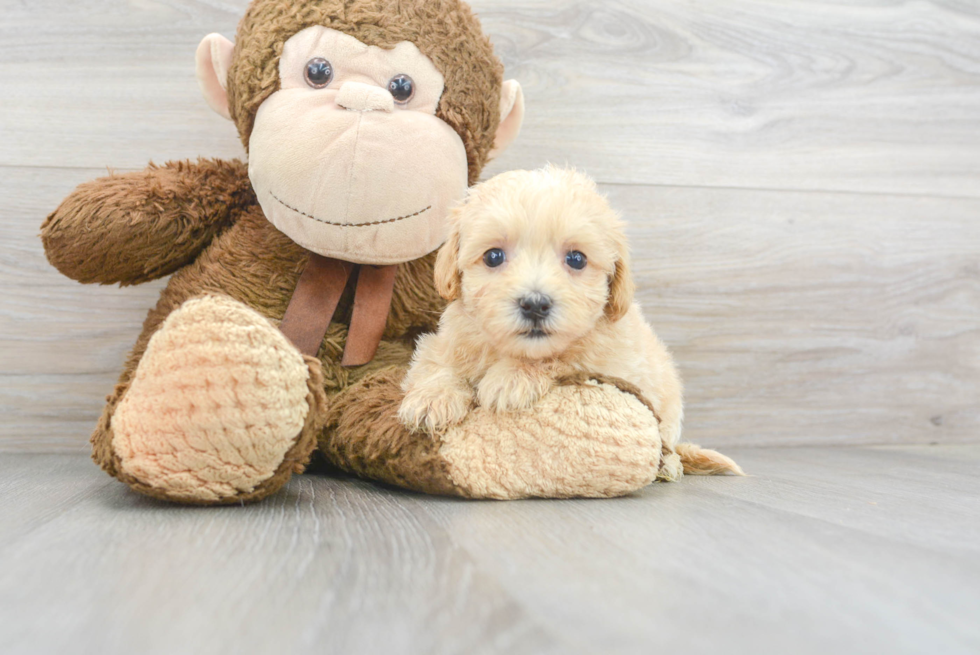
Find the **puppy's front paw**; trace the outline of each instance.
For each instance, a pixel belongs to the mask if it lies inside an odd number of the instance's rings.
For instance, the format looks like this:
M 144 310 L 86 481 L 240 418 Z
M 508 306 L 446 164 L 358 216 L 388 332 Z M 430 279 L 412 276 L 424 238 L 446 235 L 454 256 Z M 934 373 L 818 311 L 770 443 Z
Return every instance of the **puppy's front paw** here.
M 468 389 L 456 386 L 433 388 L 419 386 L 408 391 L 399 408 L 398 416 L 402 423 L 412 431 L 426 430 L 432 432 L 459 422 L 469 413 L 474 394 Z
M 495 409 L 499 412 L 516 411 L 532 407 L 551 387 L 551 379 L 536 372 L 510 366 L 496 365 L 491 367 L 478 385 L 477 396 L 481 406 Z

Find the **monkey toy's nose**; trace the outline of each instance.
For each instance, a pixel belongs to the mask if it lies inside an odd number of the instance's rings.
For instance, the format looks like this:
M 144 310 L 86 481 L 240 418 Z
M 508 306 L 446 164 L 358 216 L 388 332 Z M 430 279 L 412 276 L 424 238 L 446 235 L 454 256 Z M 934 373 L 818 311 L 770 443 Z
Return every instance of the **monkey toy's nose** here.
M 336 98 L 336 103 L 347 110 L 363 112 L 375 111 L 392 112 L 394 108 L 394 99 L 390 92 L 378 86 L 357 82 L 349 81 L 342 84 Z
M 552 299 L 545 295 L 537 293 L 533 293 L 520 298 L 518 302 L 523 317 L 534 322 L 538 322 L 544 320 L 549 314 L 552 307 Z

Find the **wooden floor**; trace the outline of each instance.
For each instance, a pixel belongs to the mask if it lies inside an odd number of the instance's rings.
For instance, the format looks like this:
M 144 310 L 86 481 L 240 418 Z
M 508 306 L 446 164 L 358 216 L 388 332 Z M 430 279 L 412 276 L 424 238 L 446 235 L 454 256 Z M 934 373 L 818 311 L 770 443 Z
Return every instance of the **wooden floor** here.
M 81 286 L 58 275 L 46 262 L 37 237 L 41 221 L 75 185 L 113 170 L 138 170 L 152 160 L 245 156 L 233 127 L 207 109 L 194 80 L 193 52 L 202 36 L 215 31 L 231 37 L 248 0 L 0 0 L 0 584 L 0 653 L 655 653 L 980 653 L 980 113 L 980 4 L 961 0 L 795 0 L 472 0 L 508 70 L 524 87 L 529 113 L 519 140 L 486 174 L 558 161 L 587 170 L 629 222 L 639 295 L 647 315 L 674 352 L 686 384 L 686 437 L 733 453 L 753 478 L 687 479 L 616 501 L 481 503 L 417 496 L 350 479 L 303 475 L 276 497 L 253 507 L 203 510 L 168 506 L 136 496 L 97 470 L 86 457 L 88 435 L 162 282 L 126 289 Z
M 714 653 L 779 654 L 876 653 L 961 654 L 980 652 L 980 446 L 893 446 L 844 448 L 741 448 L 730 451 L 754 476 L 747 478 L 687 478 L 676 484 L 656 484 L 631 497 L 609 501 L 475 502 L 419 496 L 354 480 L 308 475 L 293 480 L 285 491 L 257 506 L 199 510 L 165 505 L 139 496 L 104 476 L 80 455 L 9 455 L 0 464 L 0 653 L 419 653 Z

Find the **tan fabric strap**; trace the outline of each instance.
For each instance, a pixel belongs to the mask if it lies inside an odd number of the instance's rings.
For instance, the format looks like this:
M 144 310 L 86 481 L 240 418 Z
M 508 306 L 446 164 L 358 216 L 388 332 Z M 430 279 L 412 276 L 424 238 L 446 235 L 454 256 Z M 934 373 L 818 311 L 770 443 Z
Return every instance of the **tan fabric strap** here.
M 356 265 L 311 253 L 308 263 L 300 277 L 280 326 L 281 331 L 304 354 L 315 357 L 320 347 L 348 281 Z M 342 362 L 343 366 L 358 366 L 370 362 L 376 352 L 384 330 L 392 298 L 396 266 L 361 266 L 358 275 L 352 320 Z

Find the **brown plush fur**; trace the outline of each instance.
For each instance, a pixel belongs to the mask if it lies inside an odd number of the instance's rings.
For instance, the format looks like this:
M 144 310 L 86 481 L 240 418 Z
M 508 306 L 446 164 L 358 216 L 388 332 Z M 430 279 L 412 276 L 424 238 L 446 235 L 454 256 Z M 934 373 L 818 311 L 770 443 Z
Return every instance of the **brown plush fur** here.
M 405 374 L 405 367 L 391 367 L 352 386 L 334 398 L 319 445 L 320 450 L 333 465 L 360 476 L 384 481 L 424 493 L 470 497 L 481 497 L 456 484 L 451 479 L 447 462 L 439 455 L 442 442 L 439 435 L 412 433 L 399 420 L 397 412 L 402 396 L 400 386 Z M 636 386 L 620 378 L 582 373 L 557 379 L 556 386 L 573 386 L 592 381 L 613 386 L 623 392 L 635 396 L 660 421 L 653 407 Z M 663 467 L 664 459 L 662 454 L 655 471 Z
M 266 220 L 252 192 L 245 163 L 203 160 L 151 166 L 145 171 L 107 177 L 79 186 L 43 224 L 42 238 L 48 258 L 63 274 L 83 282 L 134 284 L 172 274 L 155 308 L 151 310 L 92 436 L 94 461 L 141 493 L 172 500 L 170 496 L 125 475 L 113 450 L 112 415 L 130 386 L 150 340 L 170 314 L 188 300 L 208 294 L 227 296 L 249 306 L 275 323 L 281 320 L 309 254 Z M 357 474 L 425 492 L 460 495 L 439 456 L 439 440 L 410 434 L 397 421 L 401 379 L 419 332 L 434 330 L 445 304 L 433 288 L 433 254 L 398 266 L 392 304 L 381 345 L 372 363 L 350 370 L 339 366 L 351 314 L 356 277 L 350 281 L 316 358 L 306 359 L 311 372 L 308 401 L 312 410 L 301 433 L 272 478 L 245 494 L 220 500 L 226 504 L 258 500 L 280 489 L 292 473 L 303 470 L 316 441 L 329 461 Z M 437 114 L 459 133 L 467 149 L 470 183 L 477 179 L 493 142 L 498 120 L 502 68 L 469 9 L 457 0 L 304 0 L 255 0 L 241 24 L 228 86 L 231 110 L 246 146 L 258 106 L 278 87 L 278 59 L 285 39 L 309 25 L 321 24 L 340 29 L 369 44 L 384 46 L 411 39 L 444 72 L 447 86 Z
M 151 310 L 92 436 L 93 458 L 107 471 L 145 494 L 167 496 L 125 476 L 112 449 L 111 418 L 126 392 L 150 340 L 168 315 L 188 300 L 207 294 L 224 294 L 245 304 L 276 323 L 281 320 L 309 254 L 266 221 L 252 191 L 245 163 L 202 159 L 196 162 L 172 162 L 136 173 L 109 176 L 79 186 L 42 225 L 42 238 L 49 261 L 64 274 L 82 282 L 135 284 L 173 274 L 155 308 Z M 255 0 L 241 23 L 229 83 L 230 108 L 246 147 L 258 106 L 278 87 L 278 62 L 284 41 L 309 25 L 323 25 L 347 32 L 369 45 L 388 46 L 410 39 L 441 69 L 447 82 L 437 115 L 457 131 L 466 146 L 470 180 L 475 182 L 486 161 L 498 125 L 502 68 L 471 10 L 459 0 L 423 0 L 392 2 L 373 0 L 307 0 L 301 3 L 278 0 Z M 381 345 L 372 363 L 350 370 L 339 365 L 352 310 L 356 275 L 350 281 L 311 371 L 311 408 L 306 426 L 275 475 L 250 493 L 227 501 L 256 500 L 279 489 L 293 471 L 303 469 L 318 434 L 328 456 L 339 464 L 361 461 L 354 455 L 363 408 L 398 402 L 387 397 L 399 387 L 385 387 L 390 371 L 373 384 L 370 377 L 390 367 L 408 364 L 416 335 L 434 329 L 445 304 L 432 287 L 434 254 L 398 266 L 392 304 Z M 407 487 L 451 494 L 447 480 L 423 465 L 399 464 L 398 455 L 374 476 Z M 320 435 L 328 398 L 359 382 L 358 392 L 335 401 L 330 426 Z M 354 450 L 344 451 L 331 431 L 335 428 L 352 440 Z M 400 444 L 375 441 L 376 448 L 401 450 Z M 370 476 L 375 468 L 357 469 Z
M 445 89 L 436 114 L 458 133 L 466 146 L 470 185 L 477 181 L 492 147 L 499 120 L 499 101 L 503 76 L 503 66 L 494 54 L 492 46 L 469 7 L 456 0 L 333 0 L 295 2 L 288 0 L 258 0 L 252 3 L 239 25 L 233 63 L 228 76 L 228 95 L 231 115 L 238 125 L 242 141 L 247 149 L 256 111 L 261 103 L 279 88 L 279 60 L 284 42 L 299 30 L 318 24 L 347 33 L 368 45 L 391 47 L 402 41 L 412 41 L 445 76 Z
M 49 261 L 65 275 L 84 283 L 132 285 L 163 277 L 190 263 L 217 234 L 230 225 L 239 212 L 256 202 L 244 162 L 200 159 L 197 163 L 170 163 L 162 167 L 151 164 L 145 171 L 115 175 L 81 184 L 42 225 L 42 240 Z
M 413 435 L 398 420 L 397 409 L 401 399 L 400 385 L 405 371 L 405 367 L 391 367 L 354 385 L 335 397 L 320 439 L 320 449 L 333 464 L 354 474 L 384 481 L 421 492 L 442 495 L 460 495 L 461 491 L 455 486 L 450 478 L 445 461 L 439 455 L 440 441 L 435 437 Z
M 253 308 L 274 321 L 281 320 L 308 254 L 268 222 L 256 204 L 234 217 L 232 226 L 215 238 L 193 263 L 174 274 L 156 306 L 148 315 L 142 332 L 129 356 L 114 393 L 110 397 L 92 437 L 94 459 L 111 475 L 120 475 L 111 450 L 111 416 L 126 390 L 151 338 L 169 314 L 189 299 L 210 293 L 227 295 Z M 352 310 L 355 278 L 349 283 L 318 355 L 320 366 L 311 368 L 325 393 L 335 393 L 366 376 L 392 365 L 404 365 L 410 360 L 414 336 L 420 331 L 434 329 L 444 304 L 435 292 L 431 283 L 434 254 L 399 266 L 396 277 L 394 297 L 383 340 L 373 361 L 365 366 L 349 369 L 342 367 L 340 363 Z M 78 261 L 85 252 L 72 259 L 66 250 L 57 250 L 51 261 Z M 84 205 L 85 199 L 77 196 L 88 191 L 92 183 L 76 191 L 66 202 Z M 177 164 L 186 168 L 192 164 Z

